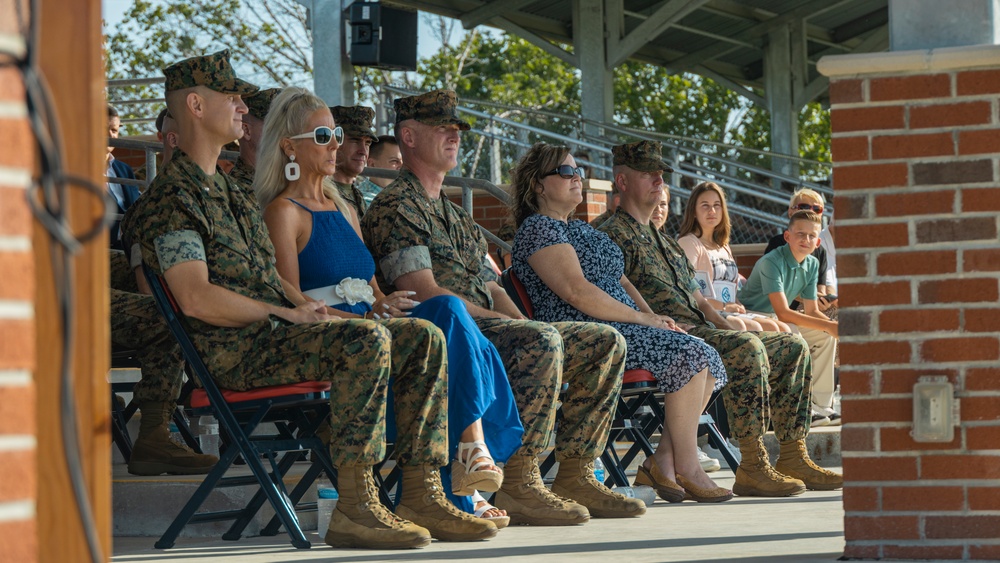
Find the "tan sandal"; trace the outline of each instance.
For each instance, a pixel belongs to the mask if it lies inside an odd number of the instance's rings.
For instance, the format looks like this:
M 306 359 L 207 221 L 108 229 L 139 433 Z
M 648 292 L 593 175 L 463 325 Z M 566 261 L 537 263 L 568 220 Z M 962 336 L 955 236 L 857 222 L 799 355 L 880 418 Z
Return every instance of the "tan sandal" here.
M 666 478 L 659 468 L 654 458 L 650 457 L 651 467 L 648 468 L 643 465 L 638 466 L 637 474 L 634 480 L 634 485 L 643 485 L 652 487 L 660 498 L 671 503 L 677 503 L 683 501 L 685 497 L 685 489 Z
M 687 494 L 695 501 L 701 503 L 711 503 L 724 502 L 733 498 L 733 494 L 731 490 L 722 487 L 702 488 L 687 479 L 681 474 L 677 473 L 676 476 L 678 484 L 683 487 Z
M 451 467 L 452 475 L 452 492 L 457 496 L 468 496 L 477 490 L 488 492 L 495 492 L 499 490 L 503 479 L 502 471 L 484 468 L 496 465 L 484 441 L 459 442 L 457 459 L 453 460 Z M 489 461 L 475 461 L 478 459 L 484 459 Z

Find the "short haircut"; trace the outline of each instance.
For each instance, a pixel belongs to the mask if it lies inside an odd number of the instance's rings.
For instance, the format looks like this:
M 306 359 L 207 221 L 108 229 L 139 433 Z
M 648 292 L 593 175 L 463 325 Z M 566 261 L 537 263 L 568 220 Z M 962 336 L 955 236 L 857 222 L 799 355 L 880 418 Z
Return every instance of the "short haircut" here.
M 792 226 L 796 221 L 803 220 L 812 222 L 818 225 L 822 225 L 821 216 L 809 210 L 800 210 L 791 215 L 788 222 L 788 229 L 791 229 Z
M 369 158 L 379 158 L 386 147 L 387 149 L 387 144 L 398 146 L 398 141 L 394 135 L 379 135 L 377 143 L 372 144 L 369 151 Z
M 162 133 L 164 120 L 167 117 L 171 117 L 168 110 L 165 106 L 159 113 L 155 121 L 156 131 Z
M 801 198 L 806 197 L 819 201 L 823 204 L 825 204 L 825 199 L 821 193 L 809 188 L 803 188 L 794 192 L 790 200 L 790 206 L 801 199 Z
M 119 113 L 112 105 L 108 104 L 107 107 L 107 115 L 108 119 L 112 118 L 113 117 L 120 117 Z

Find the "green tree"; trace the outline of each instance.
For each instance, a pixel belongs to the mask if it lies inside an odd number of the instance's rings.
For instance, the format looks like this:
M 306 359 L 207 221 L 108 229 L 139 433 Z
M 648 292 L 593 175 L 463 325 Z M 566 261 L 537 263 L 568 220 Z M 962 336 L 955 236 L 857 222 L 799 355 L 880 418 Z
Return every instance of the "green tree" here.
M 106 55 L 107 77 L 112 80 L 162 76 L 162 68 L 175 61 L 224 48 L 231 49 L 231 59 L 240 74 L 255 82 L 279 85 L 305 85 L 312 72 L 311 49 L 311 35 L 306 25 L 306 10 L 294 0 L 136 0 L 116 28 L 106 30 Z M 156 84 L 109 89 L 109 101 L 163 98 L 162 86 Z M 124 104 L 118 107 L 124 118 L 152 118 L 160 110 L 161 104 L 141 107 L 131 104 Z M 143 127 L 132 125 L 126 128 L 129 134 L 153 130 L 150 124 Z

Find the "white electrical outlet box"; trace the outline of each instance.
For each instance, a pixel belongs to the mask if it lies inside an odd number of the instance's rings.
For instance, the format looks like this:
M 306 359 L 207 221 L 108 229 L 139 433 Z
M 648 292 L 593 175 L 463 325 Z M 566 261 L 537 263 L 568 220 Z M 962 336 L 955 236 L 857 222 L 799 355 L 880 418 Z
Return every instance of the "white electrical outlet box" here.
M 954 427 L 957 422 L 953 408 L 954 398 L 954 388 L 946 376 L 922 376 L 914 386 L 913 393 L 913 423 L 912 438 L 918 442 L 951 442 L 954 438 Z

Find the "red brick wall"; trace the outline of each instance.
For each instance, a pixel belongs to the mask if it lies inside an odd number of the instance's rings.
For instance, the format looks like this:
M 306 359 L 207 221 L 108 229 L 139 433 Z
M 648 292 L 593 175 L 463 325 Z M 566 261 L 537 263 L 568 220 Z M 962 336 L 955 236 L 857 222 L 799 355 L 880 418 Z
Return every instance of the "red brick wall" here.
M 1000 308 L 998 304 L 1000 270 L 997 213 L 1000 208 L 1000 124 L 997 101 L 1000 90 L 1000 64 L 997 69 L 979 70 L 948 69 L 932 72 L 831 78 L 831 118 L 841 310 L 841 377 L 844 425 L 842 436 L 846 557 L 866 558 L 1000 559 Z M 951 444 L 916 443 L 912 438 L 912 386 L 921 375 L 946 375 L 955 386 L 961 405 L 961 423 Z
M 0 139 L 4 139 L 4 149 L 0 151 L 0 285 L 0 555 L 1 560 L 33 562 L 38 560 L 36 518 L 35 389 L 32 377 L 35 362 L 34 293 L 34 261 L 32 251 L 32 220 L 26 201 L 26 190 L 34 163 L 34 151 L 26 114 L 24 86 L 19 73 L 13 66 L 0 67 Z M 12 2 L 4 0 L 0 2 L 0 35 L 14 39 L 16 32 Z

